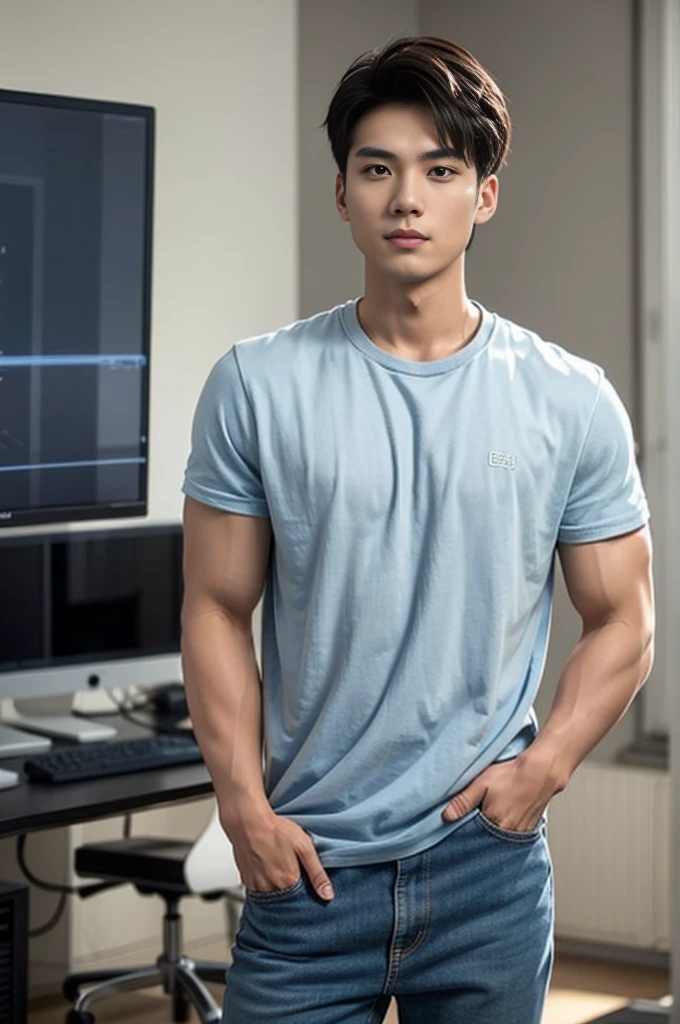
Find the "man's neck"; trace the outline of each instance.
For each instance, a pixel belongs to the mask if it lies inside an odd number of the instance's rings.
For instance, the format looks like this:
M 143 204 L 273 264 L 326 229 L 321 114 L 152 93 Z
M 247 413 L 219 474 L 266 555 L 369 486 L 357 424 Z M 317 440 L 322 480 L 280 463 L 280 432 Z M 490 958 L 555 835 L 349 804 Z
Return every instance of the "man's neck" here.
M 367 283 L 365 294 L 358 303 L 357 314 L 362 328 L 373 344 L 397 357 L 417 362 L 425 362 L 445 358 L 465 347 L 473 338 L 481 324 L 481 310 L 468 299 L 464 288 L 432 291 L 428 294 L 405 293 L 397 294 L 391 289 L 388 295 L 382 288 L 371 289 Z

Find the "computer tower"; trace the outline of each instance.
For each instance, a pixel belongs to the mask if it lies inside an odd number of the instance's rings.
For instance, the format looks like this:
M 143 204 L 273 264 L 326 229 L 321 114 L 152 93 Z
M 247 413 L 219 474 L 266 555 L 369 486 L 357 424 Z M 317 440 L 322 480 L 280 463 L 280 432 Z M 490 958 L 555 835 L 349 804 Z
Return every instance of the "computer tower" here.
M 19 884 L 0 881 L 0 1024 L 27 1024 L 27 987 L 28 939 L 28 887 Z

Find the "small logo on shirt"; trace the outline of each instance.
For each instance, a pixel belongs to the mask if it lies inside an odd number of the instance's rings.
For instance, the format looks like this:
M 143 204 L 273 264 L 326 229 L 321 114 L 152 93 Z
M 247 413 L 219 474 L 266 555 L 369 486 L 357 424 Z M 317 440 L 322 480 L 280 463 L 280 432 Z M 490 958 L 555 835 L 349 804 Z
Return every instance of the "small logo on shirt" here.
M 488 455 L 488 465 L 497 468 L 504 468 L 512 470 L 516 469 L 517 456 L 513 454 L 509 454 L 497 451 L 490 451 Z

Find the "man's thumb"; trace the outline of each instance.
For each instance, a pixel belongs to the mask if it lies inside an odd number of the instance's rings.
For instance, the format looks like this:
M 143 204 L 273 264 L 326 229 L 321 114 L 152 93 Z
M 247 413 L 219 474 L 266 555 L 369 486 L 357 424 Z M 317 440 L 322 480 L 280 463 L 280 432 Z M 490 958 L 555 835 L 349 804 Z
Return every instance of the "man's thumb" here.
M 323 899 L 329 901 L 334 899 L 335 895 L 333 887 L 328 876 L 319 861 L 312 870 L 308 873 L 313 886 L 318 895 Z
M 334 890 L 329 878 L 324 869 L 319 858 L 310 835 L 307 832 L 307 839 L 306 848 L 297 853 L 314 889 L 321 898 L 328 901 L 332 900 L 335 895 Z

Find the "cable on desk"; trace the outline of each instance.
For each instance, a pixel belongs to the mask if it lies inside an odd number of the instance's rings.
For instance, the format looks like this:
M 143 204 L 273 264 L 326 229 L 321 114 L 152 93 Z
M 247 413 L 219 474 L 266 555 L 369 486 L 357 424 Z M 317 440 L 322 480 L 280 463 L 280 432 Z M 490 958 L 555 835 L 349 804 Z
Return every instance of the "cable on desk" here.
M 165 733 L 175 733 L 179 728 L 176 724 L 166 725 L 156 722 L 150 722 L 135 717 L 130 711 L 146 710 L 154 705 L 149 696 L 132 702 L 125 698 L 121 701 L 117 700 L 111 691 L 103 691 L 111 702 L 115 705 L 115 710 L 104 712 L 86 712 L 75 710 L 71 712 L 78 717 L 89 719 L 96 719 L 109 716 L 120 715 L 127 720 L 156 734 Z
M 123 690 L 123 696 L 122 700 L 116 699 L 113 691 L 104 690 L 102 692 L 110 701 L 114 706 L 113 710 L 105 711 L 94 711 L 88 712 L 73 708 L 71 713 L 75 716 L 86 719 L 97 719 L 103 717 L 108 717 L 122 715 L 126 718 L 131 710 L 142 710 L 149 706 L 149 700 L 147 696 L 135 701 L 131 698 L 128 691 Z M 144 724 L 147 728 L 149 723 L 139 723 Z
M 141 726 L 151 731 L 155 734 L 175 733 L 179 731 L 185 731 L 175 724 L 166 726 L 160 723 L 156 723 L 147 721 L 137 718 L 121 705 L 120 712 L 121 716 L 134 724 Z M 150 701 L 136 707 L 140 710 L 151 705 Z

